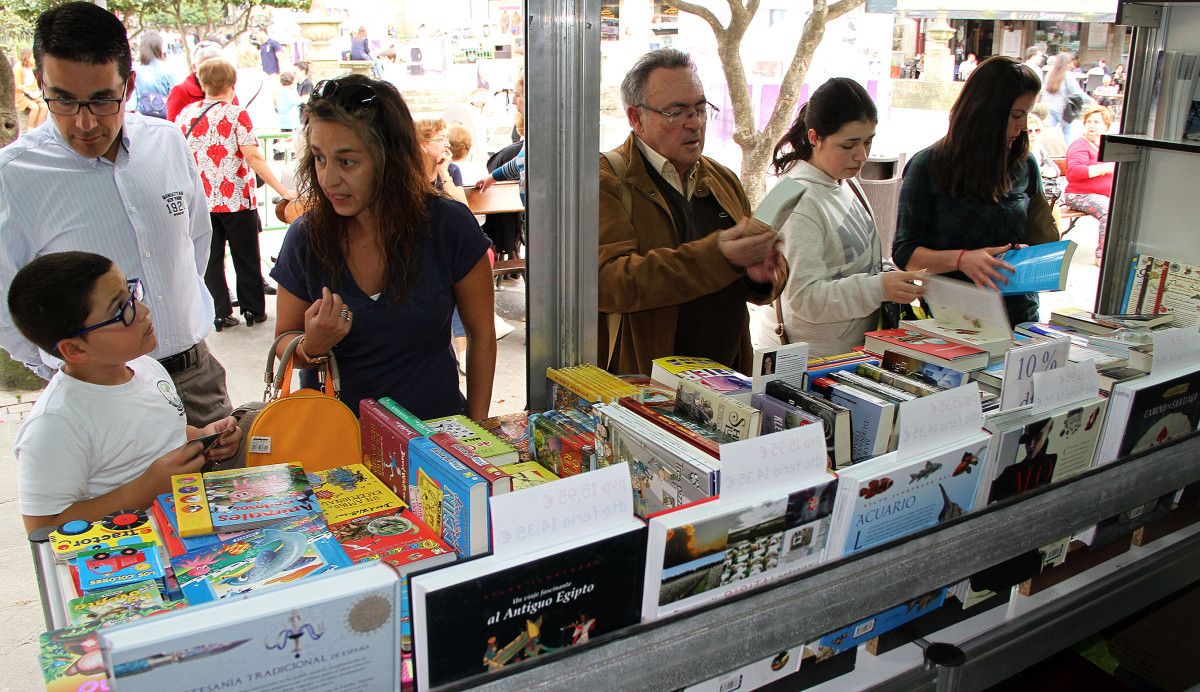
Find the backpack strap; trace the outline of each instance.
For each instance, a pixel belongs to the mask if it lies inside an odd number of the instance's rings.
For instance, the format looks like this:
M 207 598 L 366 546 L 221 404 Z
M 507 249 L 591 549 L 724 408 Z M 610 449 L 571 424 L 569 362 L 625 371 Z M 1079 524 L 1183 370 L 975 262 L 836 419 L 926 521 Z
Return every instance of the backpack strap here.
M 625 176 L 628 168 L 624 159 L 616 149 L 603 152 L 603 156 L 608 160 L 616 175 L 619 181 L 622 206 L 627 216 L 631 217 L 632 211 L 632 198 L 629 184 L 625 182 Z

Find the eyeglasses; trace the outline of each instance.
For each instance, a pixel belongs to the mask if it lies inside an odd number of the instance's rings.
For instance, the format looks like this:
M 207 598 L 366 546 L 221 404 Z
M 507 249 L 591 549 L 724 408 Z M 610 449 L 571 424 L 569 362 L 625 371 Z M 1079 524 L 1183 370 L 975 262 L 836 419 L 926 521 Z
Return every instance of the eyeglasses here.
M 314 88 L 312 97 L 331 100 L 338 105 L 347 110 L 351 110 L 374 105 L 378 97 L 376 90 L 368 84 L 342 82 L 337 79 L 320 81 Z
M 1041 128 L 1031 128 L 1027 131 L 1034 134 L 1040 134 L 1042 130 Z
M 128 91 L 128 79 L 126 81 L 120 98 L 107 98 L 83 100 L 68 98 L 44 98 L 48 108 L 54 114 L 65 116 L 73 116 L 78 114 L 82 108 L 87 108 L 94 116 L 111 116 L 119 113 L 126 99 Z
M 120 323 L 125 326 L 132 325 L 136 317 L 136 308 L 134 303 L 143 299 L 144 295 L 144 289 L 140 279 L 135 278 L 127 281 L 130 293 L 129 297 L 117 310 L 113 317 L 102 322 L 86 327 L 66 338 L 74 338 L 109 325 Z
M 653 108 L 645 104 L 636 104 L 637 107 L 656 113 L 664 117 L 669 125 L 689 122 L 694 118 L 703 124 L 711 117 L 716 117 L 719 113 L 719 108 L 706 101 L 694 108 L 683 108 L 671 111 L 665 111 Z

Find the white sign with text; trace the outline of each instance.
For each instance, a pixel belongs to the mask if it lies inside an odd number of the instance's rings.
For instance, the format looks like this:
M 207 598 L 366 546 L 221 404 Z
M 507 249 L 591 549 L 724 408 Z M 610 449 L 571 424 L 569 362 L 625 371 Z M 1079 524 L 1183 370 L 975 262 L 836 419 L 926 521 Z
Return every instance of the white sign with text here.
M 799 479 L 814 477 L 824 473 L 827 468 L 827 449 L 822 425 L 810 424 L 720 446 L 721 471 L 720 494 L 722 500 L 733 500 L 762 492 Z
M 802 387 L 807 368 L 809 344 L 805 342 L 798 342 L 787 345 L 773 346 L 755 349 L 752 376 L 752 393 L 763 393 L 767 383 L 776 380 L 783 380 L 798 387 Z
M 1067 364 L 1070 345 L 1070 338 L 1056 338 L 1051 340 L 1014 348 L 1006 352 L 1002 384 L 1000 410 L 1032 404 L 1034 394 L 1033 377 L 1035 373 L 1053 370 Z
M 1153 355 L 1151 363 L 1151 372 L 1155 374 L 1193 368 L 1200 364 L 1200 335 L 1195 327 L 1179 327 L 1152 331 Z
M 629 523 L 633 516 L 633 496 L 629 466 L 621 463 L 600 469 L 490 498 L 493 553 L 498 556 L 516 556 L 548 546 L 580 538 Z
M 901 403 L 898 436 L 898 450 L 901 457 L 908 458 L 978 433 L 982 427 L 982 414 L 978 384 L 973 382 L 928 396 Z
M 1032 382 L 1032 405 L 1031 414 L 1035 416 L 1048 411 L 1065 407 L 1097 397 L 1099 392 L 1099 380 L 1094 361 L 1089 360 L 1078 363 L 1070 363 L 1058 369 L 1033 373 Z

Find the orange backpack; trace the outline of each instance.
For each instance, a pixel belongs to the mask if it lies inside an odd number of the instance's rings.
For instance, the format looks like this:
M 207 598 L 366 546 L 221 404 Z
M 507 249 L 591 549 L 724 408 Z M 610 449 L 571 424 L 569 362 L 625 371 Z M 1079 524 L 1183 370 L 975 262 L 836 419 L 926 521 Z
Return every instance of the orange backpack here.
M 246 466 L 250 467 L 281 463 L 298 462 L 309 472 L 362 462 L 360 429 L 357 417 L 337 396 L 340 390 L 340 378 L 333 353 L 319 374 L 323 391 L 307 388 L 291 389 L 294 354 L 303 332 L 286 332 L 277 337 L 270 350 L 264 377 L 267 387 L 264 396 L 265 406 L 245 416 L 252 419 L 248 424 L 242 420 L 245 431 Z M 278 344 L 287 336 L 294 336 L 275 369 L 275 355 Z

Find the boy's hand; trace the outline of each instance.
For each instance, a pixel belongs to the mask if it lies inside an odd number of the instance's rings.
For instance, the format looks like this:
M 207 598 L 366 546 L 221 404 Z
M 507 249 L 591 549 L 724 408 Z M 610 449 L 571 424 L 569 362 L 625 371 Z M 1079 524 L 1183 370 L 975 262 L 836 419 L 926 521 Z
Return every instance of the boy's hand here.
M 150 491 L 151 497 L 155 497 L 160 494 L 171 491 L 171 477 L 175 475 L 200 472 L 205 462 L 205 458 L 202 453 L 202 447 L 198 442 L 188 441 L 182 446 L 163 455 L 153 461 L 139 479 Z
M 205 456 L 206 460 L 217 461 L 229 458 L 237 452 L 243 435 L 242 431 L 237 425 L 236 419 L 230 416 L 210 424 L 199 430 L 200 436 L 218 433 L 222 433 L 221 437 L 216 445 L 209 449 Z

